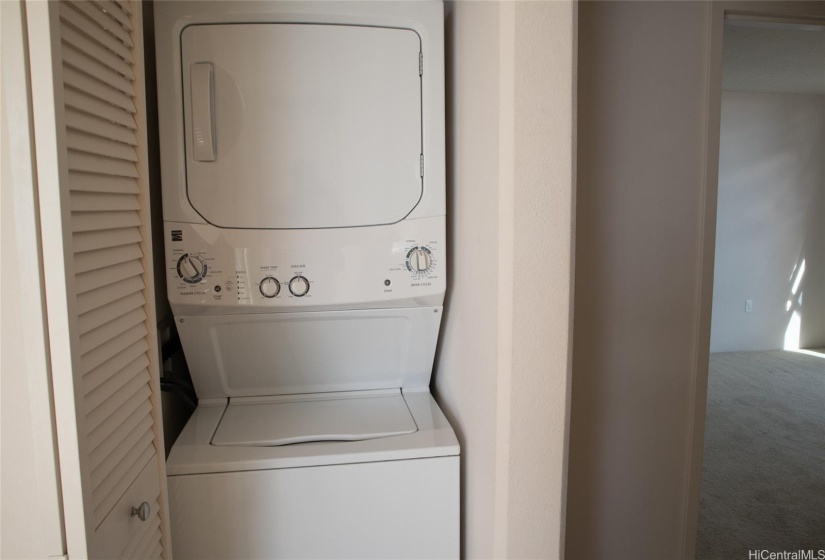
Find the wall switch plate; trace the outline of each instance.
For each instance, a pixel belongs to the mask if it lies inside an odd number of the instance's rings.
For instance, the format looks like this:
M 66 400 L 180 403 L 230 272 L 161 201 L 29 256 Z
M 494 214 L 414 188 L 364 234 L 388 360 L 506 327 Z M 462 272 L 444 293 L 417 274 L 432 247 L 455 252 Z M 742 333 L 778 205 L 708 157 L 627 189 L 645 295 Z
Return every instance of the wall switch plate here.
M 753 309 L 753 300 L 747 299 L 745 305 L 745 312 L 747 313 L 751 313 Z

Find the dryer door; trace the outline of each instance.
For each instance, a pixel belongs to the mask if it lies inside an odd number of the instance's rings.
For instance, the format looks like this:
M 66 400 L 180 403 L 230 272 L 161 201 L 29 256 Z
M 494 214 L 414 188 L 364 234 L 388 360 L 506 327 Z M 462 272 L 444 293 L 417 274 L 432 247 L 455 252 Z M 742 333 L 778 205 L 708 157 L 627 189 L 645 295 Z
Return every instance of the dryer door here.
M 182 76 L 188 198 L 195 209 L 208 223 L 227 228 L 321 228 L 387 224 L 402 220 L 417 204 L 422 195 L 421 160 L 422 149 L 421 86 L 419 71 L 420 40 L 416 32 L 406 29 L 314 24 L 222 24 L 188 26 L 181 33 Z

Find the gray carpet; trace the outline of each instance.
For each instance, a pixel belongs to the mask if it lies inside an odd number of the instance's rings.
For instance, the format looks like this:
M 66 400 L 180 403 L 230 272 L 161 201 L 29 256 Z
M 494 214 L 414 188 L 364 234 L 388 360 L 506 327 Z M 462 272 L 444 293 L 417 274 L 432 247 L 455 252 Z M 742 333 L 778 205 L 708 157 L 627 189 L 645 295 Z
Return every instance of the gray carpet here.
M 777 551 L 816 550 L 825 549 L 825 357 L 782 351 L 721 353 L 711 354 L 697 550 L 698 559 L 748 559 L 748 549 Z

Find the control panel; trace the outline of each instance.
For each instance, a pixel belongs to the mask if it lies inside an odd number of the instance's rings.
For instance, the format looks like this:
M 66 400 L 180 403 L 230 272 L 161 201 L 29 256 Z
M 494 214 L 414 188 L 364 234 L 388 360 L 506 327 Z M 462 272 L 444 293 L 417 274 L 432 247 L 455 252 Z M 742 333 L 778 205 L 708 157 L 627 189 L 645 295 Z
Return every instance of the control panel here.
M 386 226 L 312 230 L 241 230 L 217 228 L 207 224 L 166 223 L 166 257 L 169 264 L 167 278 L 169 299 L 173 307 L 196 306 L 201 310 L 187 309 L 191 313 L 210 312 L 205 308 L 242 306 L 249 312 L 296 308 L 317 309 L 354 308 L 362 305 L 411 306 L 438 305 L 442 304 L 446 283 L 442 262 L 444 258 L 444 217 L 404 221 Z

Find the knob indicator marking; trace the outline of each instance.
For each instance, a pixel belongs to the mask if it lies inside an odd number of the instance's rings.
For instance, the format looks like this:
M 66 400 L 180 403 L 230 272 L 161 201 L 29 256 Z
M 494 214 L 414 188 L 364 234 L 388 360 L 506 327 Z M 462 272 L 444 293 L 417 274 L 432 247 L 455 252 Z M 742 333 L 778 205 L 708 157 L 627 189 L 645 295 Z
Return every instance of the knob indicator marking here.
M 308 292 L 310 287 L 308 280 L 302 276 L 295 276 L 290 280 L 289 285 L 289 289 L 292 294 L 297 297 L 301 297 L 305 296 Z
M 177 263 L 177 271 L 182 280 L 187 283 L 196 284 L 205 278 L 207 271 L 207 266 L 201 257 L 196 255 L 191 255 L 187 253 L 180 257 Z
M 428 248 L 419 246 L 410 250 L 407 255 L 407 267 L 409 271 L 418 274 L 425 273 L 431 269 L 432 265 L 432 256 L 431 252 Z
M 260 281 L 259 287 L 260 293 L 266 298 L 274 298 L 279 294 L 280 290 L 280 282 L 275 278 L 271 276 L 267 276 Z

